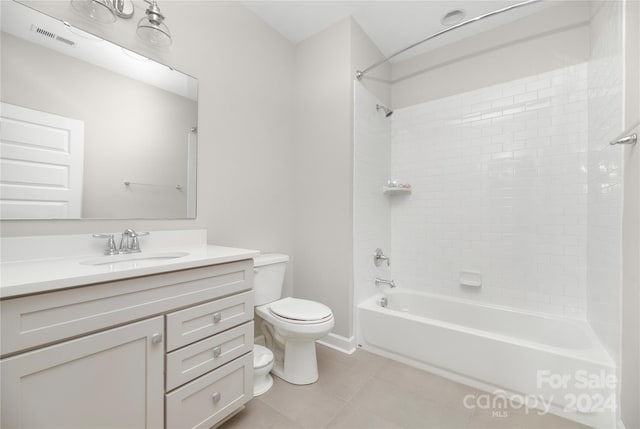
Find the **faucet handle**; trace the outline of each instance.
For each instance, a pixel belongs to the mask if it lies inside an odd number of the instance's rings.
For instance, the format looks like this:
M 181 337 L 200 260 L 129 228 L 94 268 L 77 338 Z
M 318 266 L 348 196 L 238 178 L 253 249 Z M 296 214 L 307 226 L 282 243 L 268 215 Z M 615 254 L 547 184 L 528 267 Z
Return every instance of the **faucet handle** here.
M 383 249 L 377 248 L 374 253 L 373 257 L 374 263 L 376 267 L 380 266 L 381 262 L 381 261 L 386 260 L 387 264 L 387 266 L 390 266 L 390 258 L 384 255 L 384 254 L 382 250 Z
M 94 239 L 95 238 L 106 238 L 108 239 L 106 247 L 104 253 L 106 255 L 114 255 L 118 254 L 118 250 L 117 250 L 113 234 L 93 234 Z
M 138 237 L 143 236 L 149 235 L 151 233 L 147 232 L 138 232 L 140 233 L 135 233 L 129 236 L 133 239 L 132 240 L 129 249 L 130 252 L 135 253 L 141 252 L 139 245 Z

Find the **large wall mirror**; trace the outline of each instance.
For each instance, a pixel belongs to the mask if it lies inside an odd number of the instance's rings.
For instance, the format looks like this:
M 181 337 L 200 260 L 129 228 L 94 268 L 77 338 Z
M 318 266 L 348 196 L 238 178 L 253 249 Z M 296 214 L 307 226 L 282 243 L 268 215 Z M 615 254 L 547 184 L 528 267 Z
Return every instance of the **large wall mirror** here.
M 50 17 L 14 1 L 1 1 L 1 82 L 0 175 L 0 218 L 5 219 L 130 219 L 134 218 L 157 219 L 194 218 L 196 205 L 197 85 L 196 79 Z

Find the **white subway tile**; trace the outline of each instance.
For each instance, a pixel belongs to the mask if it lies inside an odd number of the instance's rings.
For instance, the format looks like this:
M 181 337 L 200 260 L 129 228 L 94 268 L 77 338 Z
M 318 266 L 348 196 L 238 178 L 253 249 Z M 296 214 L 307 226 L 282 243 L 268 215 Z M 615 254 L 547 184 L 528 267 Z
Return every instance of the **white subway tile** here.
M 457 296 L 466 296 L 456 283 L 461 262 L 477 266 L 483 277 L 482 299 L 501 304 L 579 318 L 585 315 L 586 244 L 587 176 L 585 171 L 587 143 L 586 84 L 586 67 L 574 67 L 569 70 L 563 69 L 397 110 L 392 119 L 392 173 L 415 186 L 408 198 L 391 199 L 391 246 L 395 261 L 394 276 L 414 288 Z M 606 198 L 611 192 L 606 190 L 619 188 L 618 163 L 604 159 L 594 168 L 603 167 L 599 198 Z M 611 217 L 603 207 L 603 218 Z
M 530 91 L 532 92 L 528 92 L 514 96 L 514 103 L 524 103 L 536 100 L 538 99 L 538 95 L 537 91 Z

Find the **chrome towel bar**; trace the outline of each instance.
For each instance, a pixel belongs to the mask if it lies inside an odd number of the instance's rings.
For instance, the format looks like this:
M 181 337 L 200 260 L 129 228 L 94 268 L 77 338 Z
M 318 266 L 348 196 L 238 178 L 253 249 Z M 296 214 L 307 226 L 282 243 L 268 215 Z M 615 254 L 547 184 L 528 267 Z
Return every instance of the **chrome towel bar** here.
M 174 188 L 178 190 L 181 190 L 182 188 L 180 184 L 173 185 L 161 184 L 147 183 L 137 182 L 127 181 L 123 181 L 123 184 L 128 187 L 132 185 L 147 186 L 153 187 Z

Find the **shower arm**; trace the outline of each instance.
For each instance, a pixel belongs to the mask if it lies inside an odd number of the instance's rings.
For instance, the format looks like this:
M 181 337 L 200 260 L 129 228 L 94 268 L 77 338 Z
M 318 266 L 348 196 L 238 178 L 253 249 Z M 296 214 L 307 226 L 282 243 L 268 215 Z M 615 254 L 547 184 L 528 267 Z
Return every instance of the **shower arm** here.
M 431 35 L 398 51 L 387 57 L 362 70 L 355 71 L 357 80 L 361 80 L 366 73 L 395 57 L 428 41 L 455 29 L 459 28 L 480 20 L 518 8 L 542 1 L 543 0 L 527 0 L 522 2 L 496 10 L 476 17 L 452 26 Z

